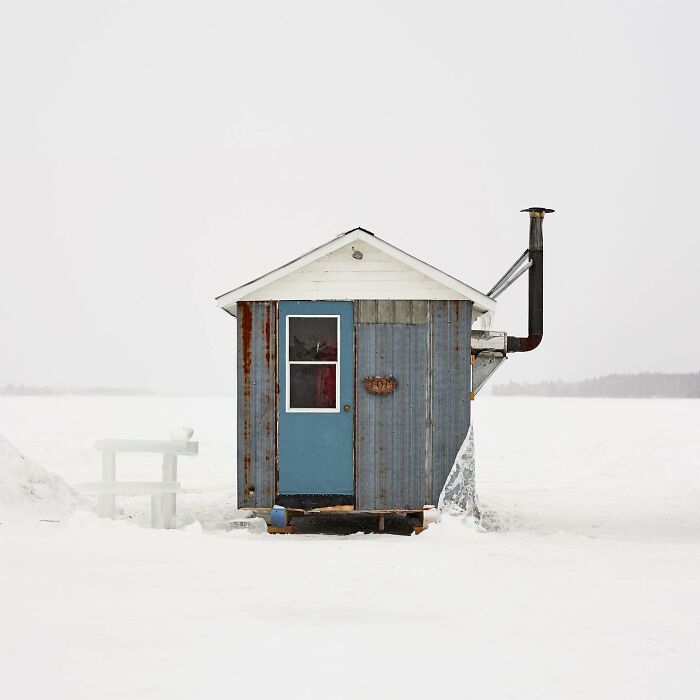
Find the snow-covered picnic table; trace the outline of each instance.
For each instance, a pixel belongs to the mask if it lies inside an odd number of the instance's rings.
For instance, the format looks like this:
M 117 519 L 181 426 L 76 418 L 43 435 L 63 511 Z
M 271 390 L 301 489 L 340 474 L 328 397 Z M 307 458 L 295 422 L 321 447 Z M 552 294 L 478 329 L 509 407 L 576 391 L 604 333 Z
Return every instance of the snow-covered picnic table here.
M 96 449 L 102 453 L 102 481 L 80 483 L 76 487 L 80 493 L 98 494 L 97 513 L 100 517 L 116 518 L 116 495 L 151 494 L 151 527 L 170 529 L 176 526 L 176 494 L 181 489 L 177 477 L 177 459 L 178 455 L 193 456 L 198 455 L 198 443 L 191 441 L 193 431 L 189 428 L 175 429 L 171 434 L 171 440 L 145 440 L 111 439 L 98 440 L 95 445 Z M 162 479 L 158 481 L 116 481 L 116 456 L 117 452 L 159 453 L 163 455 L 162 466 Z

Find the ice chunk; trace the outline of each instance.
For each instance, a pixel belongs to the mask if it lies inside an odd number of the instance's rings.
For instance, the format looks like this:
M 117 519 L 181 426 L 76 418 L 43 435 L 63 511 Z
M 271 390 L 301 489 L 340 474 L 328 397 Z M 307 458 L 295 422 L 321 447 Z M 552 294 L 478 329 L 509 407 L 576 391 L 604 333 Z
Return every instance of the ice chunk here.
M 438 507 L 441 513 L 458 516 L 463 515 L 479 517 L 478 501 L 475 486 L 475 466 L 473 426 L 470 426 L 466 437 L 456 457 L 439 499 Z

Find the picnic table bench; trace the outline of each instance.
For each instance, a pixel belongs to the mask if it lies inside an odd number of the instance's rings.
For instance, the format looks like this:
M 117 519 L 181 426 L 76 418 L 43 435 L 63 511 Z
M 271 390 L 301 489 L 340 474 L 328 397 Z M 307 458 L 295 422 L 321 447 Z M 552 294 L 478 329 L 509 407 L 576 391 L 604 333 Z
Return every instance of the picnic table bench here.
M 116 515 L 116 495 L 128 495 L 151 494 L 151 527 L 171 529 L 176 527 L 176 495 L 180 490 L 180 485 L 177 479 L 177 459 L 178 455 L 193 456 L 198 455 L 198 443 L 190 441 L 188 437 L 192 435 L 191 429 L 186 429 L 183 434 L 185 439 L 159 441 L 151 440 L 108 439 L 96 441 L 95 448 L 102 453 L 102 481 L 81 483 L 75 487 L 79 492 L 98 495 L 97 511 L 98 517 L 108 517 L 114 519 Z M 117 452 L 159 453 L 163 455 L 162 468 L 162 479 L 158 481 L 116 481 L 116 456 Z

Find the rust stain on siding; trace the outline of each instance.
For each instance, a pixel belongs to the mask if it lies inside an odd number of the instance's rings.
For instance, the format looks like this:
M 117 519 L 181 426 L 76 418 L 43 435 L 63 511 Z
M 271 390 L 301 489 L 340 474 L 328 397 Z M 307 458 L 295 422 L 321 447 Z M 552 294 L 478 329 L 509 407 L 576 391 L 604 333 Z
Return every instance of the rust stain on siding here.
M 238 507 L 271 507 L 274 499 L 274 474 L 276 454 L 276 310 L 273 302 L 239 302 L 238 331 Z
M 242 446 L 243 482 L 238 484 L 238 491 L 242 491 L 246 499 L 251 485 L 250 421 L 251 371 L 252 313 L 249 304 L 239 302 L 240 345 L 239 352 L 241 356 L 243 375 L 242 395 L 243 399 L 242 422 L 242 432 L 243 442 Z
M 266 316 L 265 326 L 264 330 L 265 336 L 265 349 L 266 365 L 269 369 L 270 365 L 271 353 L 271 314 L 272 310 L 270 306 L 268 306 Z
M 239 310 L 239 321 L 241 330 L 240 332 L 241 346 L 239 350 L 242 360 L 244 377 L 249 384 L 251 361 L 252 322 L 252 313 L 249 305 L 244 302 L 239 302 L 238 306 Z

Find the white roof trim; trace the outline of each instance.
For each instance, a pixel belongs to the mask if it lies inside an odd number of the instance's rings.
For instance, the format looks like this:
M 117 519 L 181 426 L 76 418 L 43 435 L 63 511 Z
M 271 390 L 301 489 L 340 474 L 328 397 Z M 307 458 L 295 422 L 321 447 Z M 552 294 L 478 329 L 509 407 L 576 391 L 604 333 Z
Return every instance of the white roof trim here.
M 495 310 L 497 304 L 495 300 L 449 275 L 403 251 L 361 228 L 358 228 L 338 236 L 298 258 L 246 284 L 236 288 L 216 298 L 218 306 L 235 315 L 236 311 L 235 306 L 238 301 L 267 285 L 280 279 L 314 261 L 354 241 L 361 241 L 402 262 L 413 269 L 436 281 L 460 295 L 473 301 L 475 311 L 482 313 Z

